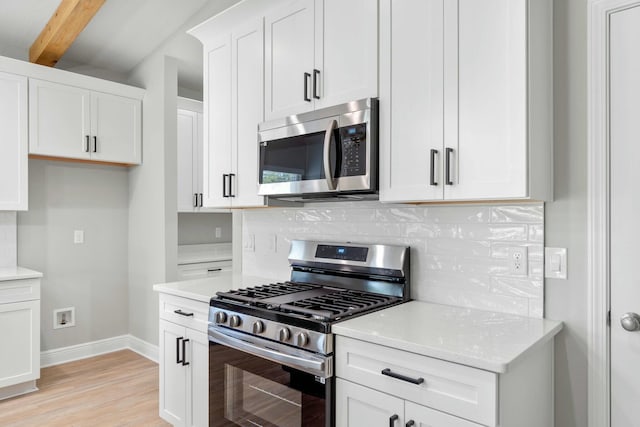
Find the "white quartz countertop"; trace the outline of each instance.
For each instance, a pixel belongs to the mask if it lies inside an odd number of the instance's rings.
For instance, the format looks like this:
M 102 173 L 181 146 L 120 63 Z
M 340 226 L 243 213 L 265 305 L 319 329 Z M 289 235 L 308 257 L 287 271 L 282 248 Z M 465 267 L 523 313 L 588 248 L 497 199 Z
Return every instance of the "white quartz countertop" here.
M 511 364 L 532 350 L 552 339 L 562 328 L 562 322 L 506 314 L 416 301 L 406 303 L 339 323 L 331 328 L 336 335 L 349 337 L 477 368 L 499 373 L 507 372 Z
M 232 260 L 232 243 L 222 243 L 220 244 L 205 244 L 183 245 L 178 246 L 177 262 L 179 265 L 209 262 L 220 261 L 225 261 Z
M 216 292 L 270 283 L 275 280 L 261 277 L 249 276 L 228 272 L 222 272 L 218 276 L 206 278 L 172 282 L 154 285 L 153 289 L 158 292 L 179 296 L 208 303 L 212 297 L 216 295 Z
M 0 268 L 0 281 L 19 280 L 24 279 L 39 278 L 44 275 L 40 272 L 17 266 L 13 267 L 4 267 Z

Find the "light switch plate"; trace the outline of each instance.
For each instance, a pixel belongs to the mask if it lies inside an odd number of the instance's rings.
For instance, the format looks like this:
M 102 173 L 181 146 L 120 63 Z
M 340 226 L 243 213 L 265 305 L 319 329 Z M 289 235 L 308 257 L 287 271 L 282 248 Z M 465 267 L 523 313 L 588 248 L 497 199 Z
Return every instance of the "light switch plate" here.
M 553 248 L 545 247 L 545 254 L 544 266 L 545 270 L 545 278 L 567 279 L 567 248 Z
M 82 230 L 74 230 L 74 243 L 76 244 L 80 244 L 84 243 L 84 231 Z
M 243 241 L 243 248 L 245 252 L 254 252 L 255 250 L 255 234 L 248 234 L 244 236 Z

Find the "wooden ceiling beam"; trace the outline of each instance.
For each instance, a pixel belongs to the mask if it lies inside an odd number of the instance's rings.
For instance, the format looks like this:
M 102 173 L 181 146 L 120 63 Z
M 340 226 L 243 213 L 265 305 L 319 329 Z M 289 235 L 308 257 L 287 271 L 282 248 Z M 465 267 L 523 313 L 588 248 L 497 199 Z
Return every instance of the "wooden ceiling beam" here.
M 107 0 L 61 0 L 61 3 L 40 34 L 31 46 L 29 50 L 29 58 L 30 62 L 48 66 L 54 66 L 71 45 L 104 3 Z

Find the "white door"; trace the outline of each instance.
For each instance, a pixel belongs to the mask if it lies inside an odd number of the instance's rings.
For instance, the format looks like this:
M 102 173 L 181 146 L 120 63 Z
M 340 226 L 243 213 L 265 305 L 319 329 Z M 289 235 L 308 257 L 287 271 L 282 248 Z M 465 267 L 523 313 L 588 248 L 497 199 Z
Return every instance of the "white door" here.
M 198 163 L 197 159 L 198 113 L 193 111 L 178 109 L 177 116 L 177 193 L 178 212 L 193 212 L 198 202 L 197 198 L 196 179 Z
M 482 427 L 481 425 L 438 411 L 405 400 L 405 418 L 408 426 L 413 421 L 412 427 Z
M 621 318 L 627 313 L 640 313 L 640 277 L 635 267 L 639 253 L 637 244 L 640 239 L 640 223 L 637 216 L 640 211 L 640 167 L 640 79 L 640 56 L 637 51 L 640 44 L 640 6 L 612 13 L 610 20 L 609 68 L 610 72 L 610 125 L 611 173 L 610 178 L 611 228 L 610 247 L 611 277 L 610 300 L 611 308 L 611 427 L 636 427 L 640 425 L 640 343 L 640 331 L 626 331 L 621 324 Z M 632 326 L 634 320 L 630 318 L 628 326 Z
M 445 21 L 445 150 L 450 147 L 450 172 L 452 185 L 445 185 L 445 199 L 458 200 L 527 197 L 527 0 L 460 0 L 456 2 L 446 2 Z
M 141 127 L 141 101 L 135 99 L 114 95 L 96 92 L 91 92 L 91 134 L 92 138 L 91 153 L 92 160 L 131 164 L 137 164 L 141 163 L 142 132 Z
M 313 95 L 316 109 L 331 106 L 364 98 L 378 96 L 378 0 L 317 0 L 316 4 L 315 25 L 316 29 L 315 44 L 315 65 L 314 78 L 316 83 Z
M 443 196 L 442 164 L 443 154 L 443 20 L 444 0 L 407 1 L 403 0 L 386 0 L 381 3 L 380 130 L 381 173 L 380 180 L 382 201 L 408 201 L 441 200 Z
M 40 300 L 34 300 L 14 303 L 0 304 L 0 340 L 3 344 L 4 349 L 0 353 L 0 388 L 40 378 L 40 338 L 39 334 L 40 312 Z
M 264 197 L 258 195 L 258 160 L 259 150 L 257 138 L 257 125 L 264 120 L 263 90 L 264 86 L 263 74 L 264 54 L 264 32 L 262 18 L 248 27 L 236 30 L 232 36 L 232 56 L 233 60 L 232 77 L 232 87 L 234 91 L 232 98 L 233 123 L 232 136 L 233 143 L 232 160 L 234 175 L 231 180 L 232 184 L 232 205 L 237 207 L 264 206 Z
M 29 153 L 34 154 L 82 159 L 89 159 L 91 146 L 90 111 L 90 91 L 70 86 L 34 79 L 29 79 Z
M 299 0 L 276 11 L 265 18 L 266 32 L 265 95 L 265 111 L 266 121 L 312 110 L 313 102 L 314 36 L 314 0 Z
M 190 364 L 188 367 L 188 391 L 190 406 L 187 410 L 189 411 L 188 421 L 188 425 L 194 427 L 206 427 L 209 423 L 209 347 L 208 334 L 188 329 L 186 331 L 189 342 L 187 347 L 187 353 L 184 357 Z
M 187 379 L 185 366 L 179 360 L 182 354 L 182 340 L 186 338 L 185 334 L 186 330 L 184 327 L 175 324 L 161 319 L 159 322 L 159 341 L 160 361 L 159 365 L 160 369 L 159 404 L 159 411 L 161 417 L 175 426 L 185 426 L 187 422 L 186 419 L 186 407 L 187 397 L 185 393 L 187 389 Z
M 27 78 L 22 76 L 0 72 L 0 210 L 27 210 L 28 202 L 28 121 Z
M 362 426 L 373 427 L 383 427 L 392 426 L 397 427 L 404 426 L 404 401 L 396 397 L 338 378 L 336 380 L 336 427 L 358 427 Z
M 203 174 L 203 206 L 208 207 L 230 207 L 230 201 L 228 187 L 229 174 L 231 173 L 231 154 L 232 150 L 231 131 L 231 43 L 230 36 L 226 36 L 207 46 L 209 50 L 205 58 L 204 87 L 205 94 L 204 111 Z

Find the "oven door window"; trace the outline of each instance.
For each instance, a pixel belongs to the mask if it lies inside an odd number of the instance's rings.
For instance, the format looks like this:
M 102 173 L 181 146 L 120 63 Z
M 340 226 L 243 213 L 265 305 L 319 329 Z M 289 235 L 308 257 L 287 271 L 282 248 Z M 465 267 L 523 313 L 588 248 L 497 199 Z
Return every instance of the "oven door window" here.
M 331 395 L 328 391 L 332 380 L 327 380 L 324 384 L 316 380 L 315 376 L 215 343 L 210 343 L 210 386 L 209 407 L 210 415 L 209 425 L 214 426 L 315 427 L 326 427 L 327 423 L 327 412 L 330 405 L 325 404 Z

